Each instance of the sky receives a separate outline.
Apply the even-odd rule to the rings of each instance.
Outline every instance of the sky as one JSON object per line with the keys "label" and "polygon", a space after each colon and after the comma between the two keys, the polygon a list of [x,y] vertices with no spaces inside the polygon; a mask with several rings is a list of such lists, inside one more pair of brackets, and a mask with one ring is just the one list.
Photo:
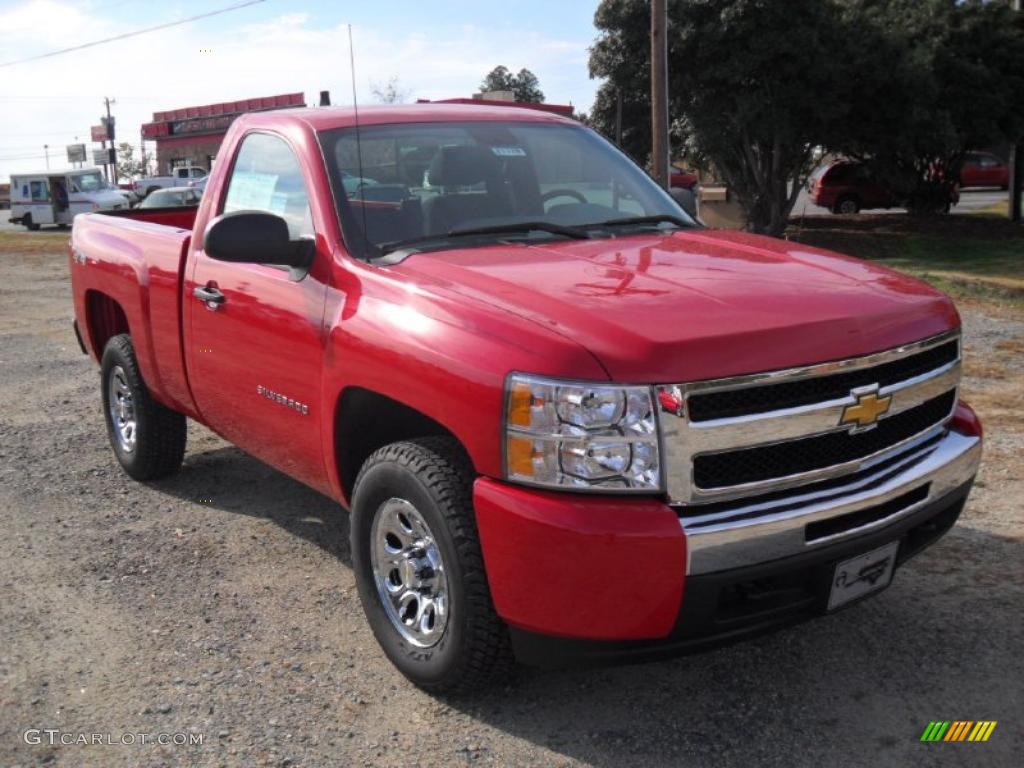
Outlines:
{"label": "sky", "polygon": [[587,76],[588,48],[594,40],[593,14],[598,0],[376,0],[268,0],[209,18],[61,55],[8,65],[15,61],[236,5],[244,0],[0,0],[0,180],[11,173],[45,169],[44,144],[48,144],[51,168],[67,167],[65,145],[79,141],[92,148],[88,127],[98,124],[105,96],[113,99],[119,141],[139,142],[139,126],[156,111],[302,90],[308,104],[316,104],[320,90],[330,90],[333,104],[351,104],[352,91],[347,25],[353,25],[357,97],[361,103],[373,103],[372,89],[394,77],[409,101],[471,96],[488,70],[501,63],[514,72],[525,66],[536,74],[548,102],[573,104],[578,110],[589,111],[598,83]]}

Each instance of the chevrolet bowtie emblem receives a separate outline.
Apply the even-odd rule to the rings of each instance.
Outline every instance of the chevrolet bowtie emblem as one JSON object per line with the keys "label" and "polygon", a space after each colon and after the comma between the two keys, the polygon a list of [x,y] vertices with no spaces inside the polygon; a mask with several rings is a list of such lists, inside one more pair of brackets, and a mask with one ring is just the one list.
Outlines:
{"label": "chevrolet bowtie emblem", "polygon": [[870,391],[854,392],[850,393],[857,399],[856,403],[846,406],[843,410],[839,425],[851,425],[855,430],[867,428],[876,424],[878,418],[889,410],[892,399],[891,395],[879,397],[877,387]]}

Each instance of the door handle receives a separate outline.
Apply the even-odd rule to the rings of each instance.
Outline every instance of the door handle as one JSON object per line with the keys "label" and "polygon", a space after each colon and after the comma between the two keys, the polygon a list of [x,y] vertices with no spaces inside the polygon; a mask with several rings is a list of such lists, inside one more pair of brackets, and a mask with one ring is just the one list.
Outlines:
{"label": "door handle", "polygon": [[206,286],[198,286],[194,288],[193,294],[196,298],[203,302],[208,309],[213,310],[217,310],[226,300],[224,294],[214,287]]}

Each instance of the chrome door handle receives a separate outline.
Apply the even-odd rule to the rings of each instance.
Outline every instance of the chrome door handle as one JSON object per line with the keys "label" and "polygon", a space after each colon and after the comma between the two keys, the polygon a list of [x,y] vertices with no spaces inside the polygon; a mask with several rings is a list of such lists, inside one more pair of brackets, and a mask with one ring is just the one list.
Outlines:
{"label": "chrome door handle", "polygon": [[208,309],[212,310],[216,310],[225,302],[226,298],[216,287],[198,286],[194,288],[193,294],[196,298],[203,302]]}

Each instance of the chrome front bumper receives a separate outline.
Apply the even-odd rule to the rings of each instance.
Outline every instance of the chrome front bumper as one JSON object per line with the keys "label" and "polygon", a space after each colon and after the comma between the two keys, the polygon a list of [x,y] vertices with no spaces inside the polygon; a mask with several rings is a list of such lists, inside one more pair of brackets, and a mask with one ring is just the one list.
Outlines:
{"label": "chrome front bumper", "polygon": [[[939,434],[927,433],[903,451],[898,459],[881,461],[852,477],[848,484],[760,500],[756,498],[741,499],[702,515],[699,507],[686,510],[680,521],[687,538],[687,573],[693,575],[752,565],[811,551],[820,546],[846,540],[896,522],[968,482],[975,474],[980,463],[982,444],[981,438],[944,429]],[[883,516],[872,516],[869,522],[843,527],[841,532],[808,540],[807,525],[878,507]],[[924,489],[909,503],[894,510],[883,506],[918,489]]]}

